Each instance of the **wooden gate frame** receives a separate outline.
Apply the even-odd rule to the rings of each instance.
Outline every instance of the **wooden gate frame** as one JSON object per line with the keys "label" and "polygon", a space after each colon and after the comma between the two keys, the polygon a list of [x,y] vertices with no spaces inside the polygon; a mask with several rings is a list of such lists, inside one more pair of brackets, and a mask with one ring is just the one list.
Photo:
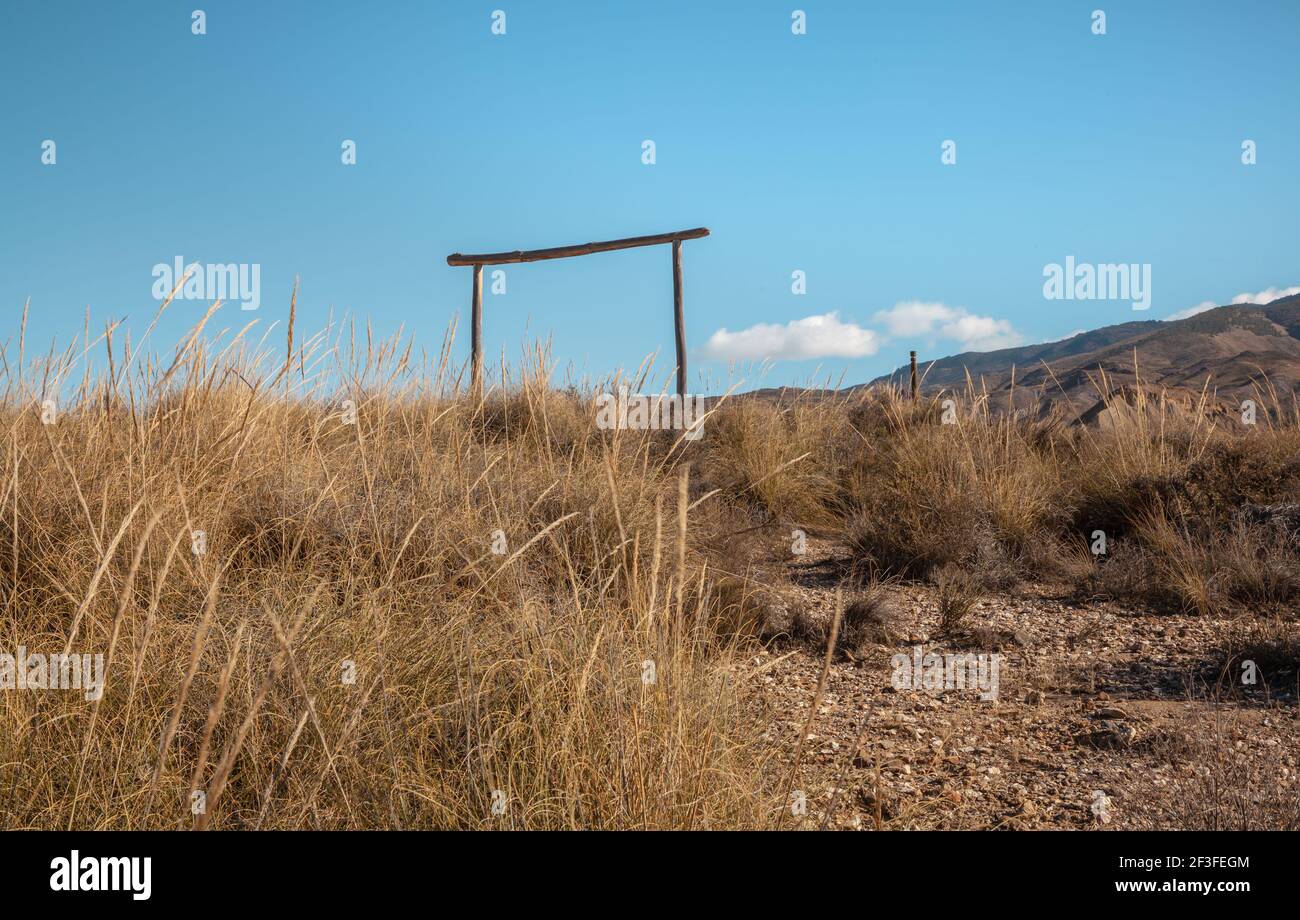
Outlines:
{"label": "wooden gate frame", "polygon": [[677,387],[679,396],[687,396],[687,375],[683,296],[682,241],[710,236],[710,231],[706,227],[675,232],[535,250],[479,254],[453,253],[447,257],[448,266],[473,266],[471,322],[471,386],[476,398],[482,395],[482,271],[484,265],[523,263],[571,257],[601,252],[672,243],[673,267],[675,335],[677,363]]}

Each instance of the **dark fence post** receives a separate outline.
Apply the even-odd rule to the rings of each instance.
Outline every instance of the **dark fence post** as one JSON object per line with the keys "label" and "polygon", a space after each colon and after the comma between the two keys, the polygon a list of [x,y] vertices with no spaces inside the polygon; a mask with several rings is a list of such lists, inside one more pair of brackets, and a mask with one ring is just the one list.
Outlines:
{"label": "dark fence post", "polygon": [[685,397],[687,392],[687,366],[683,294],[682,240],[674,240],[672,244],[673,264],[675,334],[677,363],[677,389],[680,396]]}
{"label": "dark fence post", "polygon": [[482,282],[483,266],[477,263],[473,268],[471,331],[471,388],[475,400],[482,399],[482,371],[483,367],[482,344]]}
{"label": "dark fence post", "polygon": [[478,399],[482,394],[482,271],[484,265],[514,264],[557,259],[662,244],[672,242],[673,252],[674,316],[677,364],[677,386],[679,395],[685,397],[687,388],[687,363],[683,295],[682,242],[688,239],[699,239],[711,235],[706,227],[664,233],[533,250],[520,250],[475,254],[453,253],[447,257],[447,264],[453,266],[472,266],[474,271],[471,324],[471,385]]}

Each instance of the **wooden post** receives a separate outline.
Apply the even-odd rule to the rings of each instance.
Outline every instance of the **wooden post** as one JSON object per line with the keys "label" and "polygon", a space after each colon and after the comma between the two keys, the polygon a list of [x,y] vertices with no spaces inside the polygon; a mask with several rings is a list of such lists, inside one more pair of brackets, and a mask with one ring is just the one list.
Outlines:
{"label": "wooden post", "polygon": [[914,350],[910,352],[910,386],[911,398],[914,402],[918,399],[919,385],[917,367],[917,354]]}
{"label": "wooden post", "polygon": [[711,234],[706,227],[667,233],[526,251],[517,250],[505,252],[478,254],[453,253],[447,257],[448,264],[452,266],[495,264],[508,264],[549,260],[661,244],[683,240],[704,238]]}
{"label": "wooden post", "polygon": [[672,244],[673,266],[675,334],[677,365],[677,389],[680,396],[685,397],[687,393],[687,366],[684,318],[682,255],[682,240],[674,240]]}
{"label": "wooden post", "polygon": [[480,398],[482,394],[482,270],[484,265],[513,264],[557,259],[596,253],[671,243],[673,247],[674,312],[677,361],[678,394],[685,397],[688,381],[683,296],[683,278],[681,260],[681,249],[683,240],[709,237],[710,231],[706,228],[695,228],[667,233],[594,242],[535,250],[521,250],[475,254],[453,253],[446,258],[449,266],[472,266],[474,270],[471,327],[471,385]]}
{"label": "wooden post", "polygon": [[475,400],[482,398],[482,371],[483,367],[482,344],[482,284],[483,264],[475,264],[473,270],[471,325],[471,388]]}

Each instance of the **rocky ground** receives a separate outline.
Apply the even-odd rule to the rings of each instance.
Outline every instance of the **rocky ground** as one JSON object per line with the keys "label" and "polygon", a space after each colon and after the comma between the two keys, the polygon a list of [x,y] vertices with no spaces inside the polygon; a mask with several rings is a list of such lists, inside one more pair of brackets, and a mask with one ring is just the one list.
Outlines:
{"label": "rocky ground", "polygon": [[[900,583],[883,588],[900,625],[892,640],[834,656],[793,784],[791,823],[809,827],[995,829],[1046,828],[1142,829],[1300,827],[1300,717],[1296,669],[1282,665],[1262,666],[1255,685],[1243,685],[1236,676],[1220,680],[1224,637],[1240,632],[1243,622],[1154,614],[1110,602],[1081,602],[1044,588],[1020,588],[1001,596],[986,595],[968,617],[969,630],[941,636],[935,588]],[[741,674],[785,774],[791,769],[822,671],[826,648],[809,640],[783,639],[755,654]],[[895,689],[891,656],[919,646],[925,652],[999,653],[997,699],[982,699],[978,690]],[[838,588],[854,596],[836,546],[809,544],[809,553],[780,572],[811,619],[832,619]]]}

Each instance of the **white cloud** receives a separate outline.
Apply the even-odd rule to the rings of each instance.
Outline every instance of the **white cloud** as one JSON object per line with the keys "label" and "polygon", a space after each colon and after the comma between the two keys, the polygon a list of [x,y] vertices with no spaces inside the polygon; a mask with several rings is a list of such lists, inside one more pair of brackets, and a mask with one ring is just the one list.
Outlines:
{"label": "white cloud", "polygon": [[879,311],[873,317],[874,321],[885,325],[891,335],[905,337],[934,335],[957,341],[966,351],[987,351],[1013,346],[1024,342],[1023,336],[1014,329],[1010,321],[973,314],[961,307],[954,308],[938,302],[902,301],[889,310]]}
{"label": "white cloud", "polygon": [[1167,317],[1165,321],[1174,321],[1188,318],[1215,308],[1218,305],[1213,301],[1205,301],[1196,305],[1174,313]]}
{"label": "white cloud", "polygon": [[1237,304],[1250,303],[1264,305],[1274,300],[1300,293],[1300,286],[1293,286],[1281,290],[1271,287],[1256,293],[1242,293],[1233,298],[1232,303]]}
{"label": "white cloud", "polygon": [[956,311],[939,302],[901,301],[889,310],[878,311],[873,317],[874,322],[885,324],[892,336],[917,336],[931,333],[936,324],[950,320],[956,315]]}
{"label": "white cloud", "polygon": [[[1240,293],[1231,299],[1231,304],[1252,304],[1265,305],[1274,300],[1300,293],[1300,286],[1293,286],[1281,289],[1271,287],[1255,293],[1246,292]],[[1196,305],[1174,313],[1167,317],[1165,321],[1174,321],[1191,317],[1214,308],[1219,305],[1215,302],[1206,300]]]}
{"label": "white cloud", "polygon": [[841,321],[837,311],[792,321],[783,325],[760,323],[734,333],[724,328],[718,330],[710,337],[703,351],[706,357],[718,360],[793,360],[825,357],[858,358],[875,354],[880,346],[880,337],[875,331]]}

